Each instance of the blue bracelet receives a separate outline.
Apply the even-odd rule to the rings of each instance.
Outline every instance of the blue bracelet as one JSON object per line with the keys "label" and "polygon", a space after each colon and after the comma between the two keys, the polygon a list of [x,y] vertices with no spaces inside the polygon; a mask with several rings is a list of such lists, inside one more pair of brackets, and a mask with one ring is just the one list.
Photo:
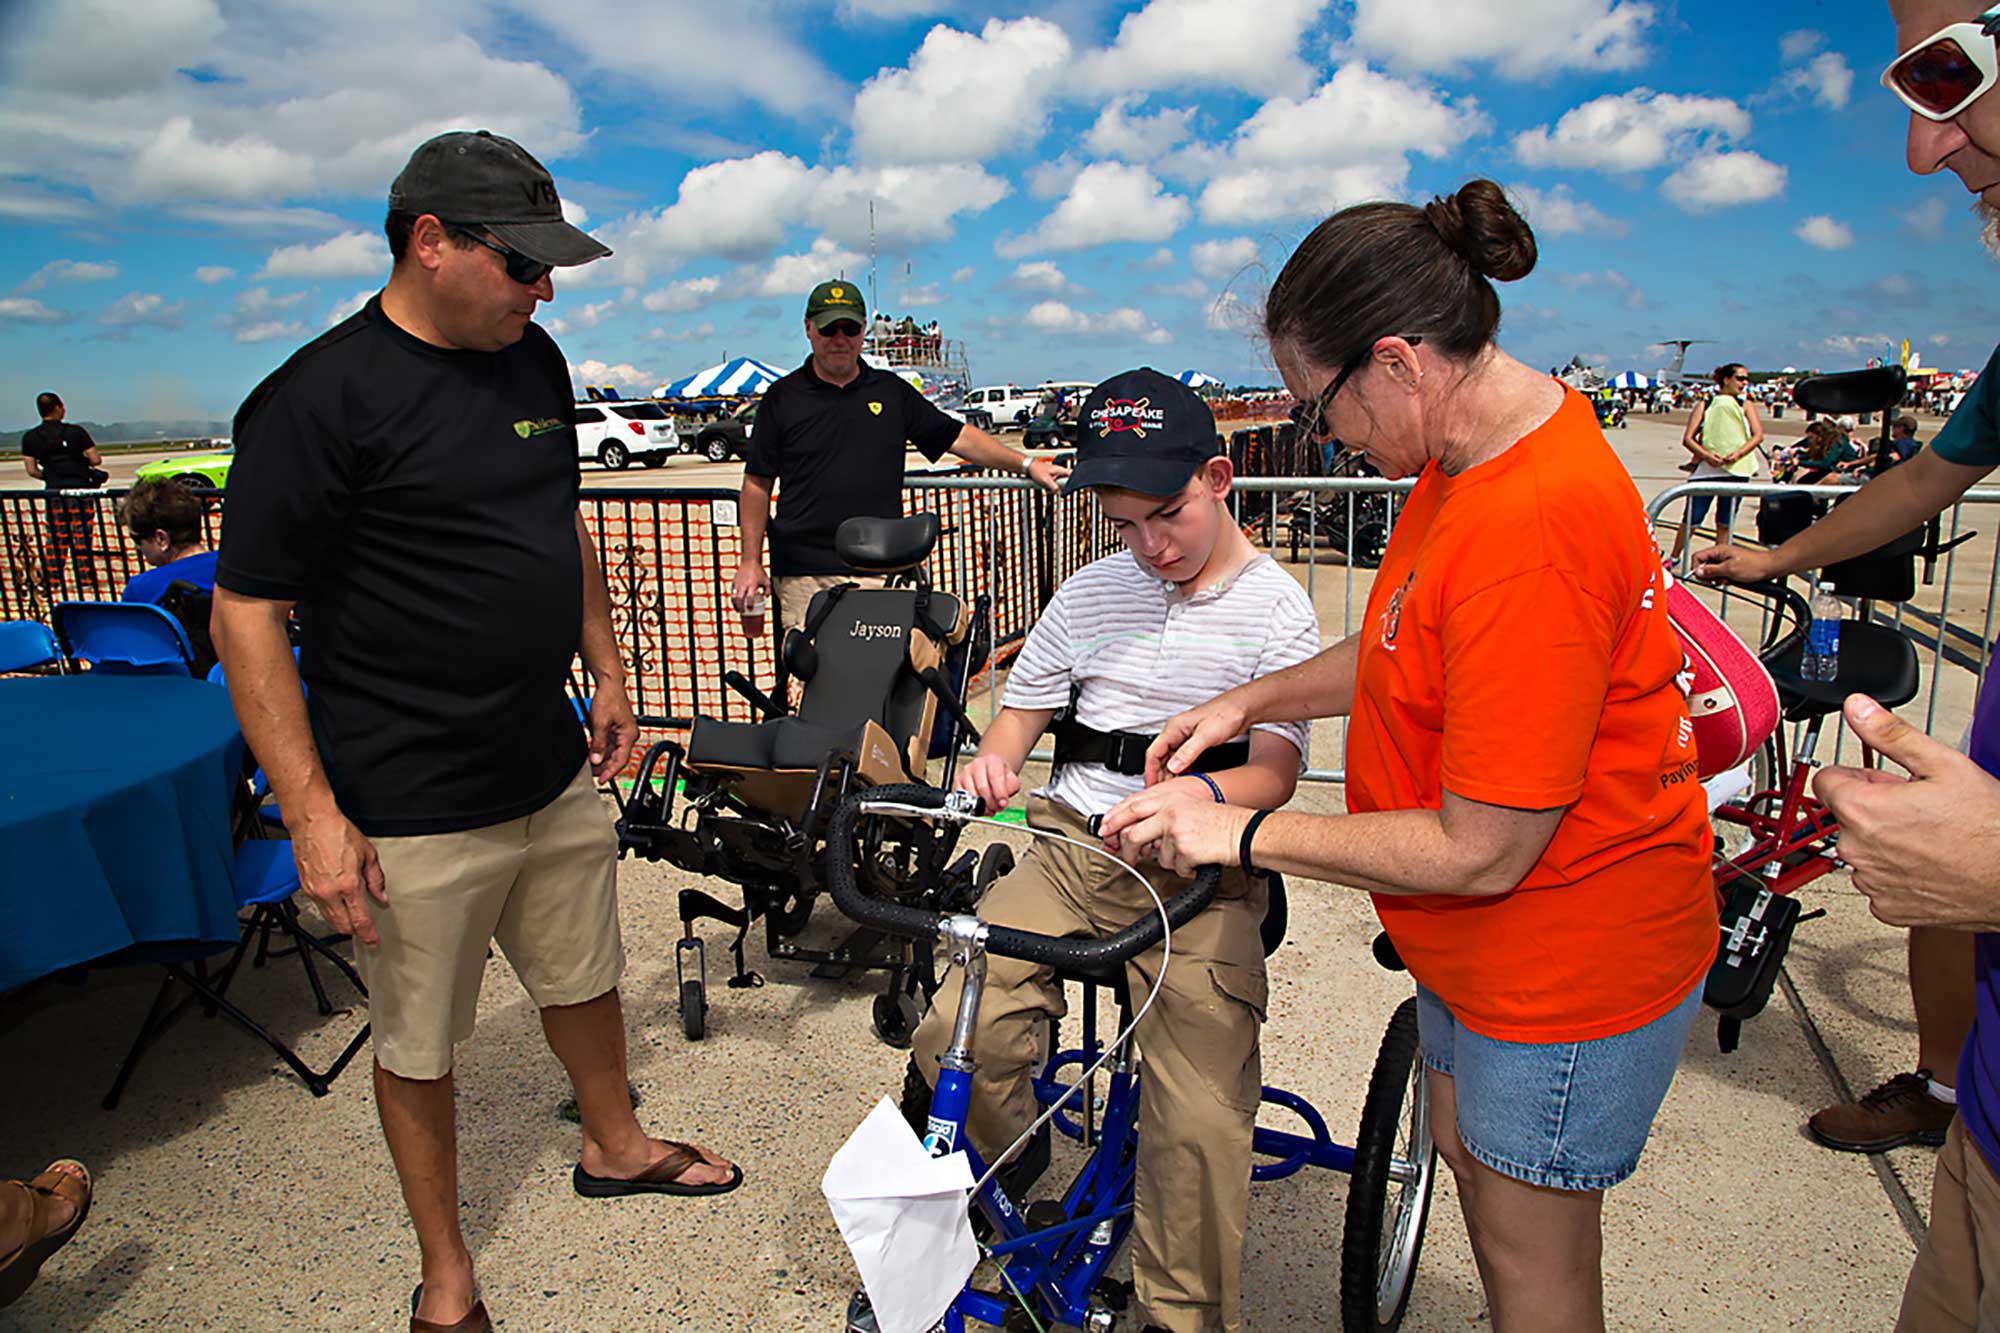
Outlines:
{"label": "blue bracelet", "polygon": [[1226,798],[1215,781],[1206,774],[1201,772],[1194,772],[1187,775],[1196,778],[1208,786],[1213,794],[1216,803],[1226,803]]}

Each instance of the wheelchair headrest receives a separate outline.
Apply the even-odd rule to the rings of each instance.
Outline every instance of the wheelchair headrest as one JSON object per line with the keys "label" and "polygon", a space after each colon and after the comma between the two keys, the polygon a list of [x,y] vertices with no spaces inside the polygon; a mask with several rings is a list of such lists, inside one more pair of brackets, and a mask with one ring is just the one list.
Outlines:
{"label": "wheelchair headrest", "polygon": [[1873,413],[1889,410],[1901,402],[1906,393],[1907,377],[1901,366],[1884,367],[1812,376],[1800,381],[1794,389],[1794,400],[1801,407],[1814,412],[1833,415]]}
{"label": "wheelchair headrest", "polygon": [[940,519],[933,512],[903,518],[851,517],[840,523],[835,535],[836,551],[845,562],[856,570],[878,574],[898,573],[916,566],[928,556],[940,533]]}

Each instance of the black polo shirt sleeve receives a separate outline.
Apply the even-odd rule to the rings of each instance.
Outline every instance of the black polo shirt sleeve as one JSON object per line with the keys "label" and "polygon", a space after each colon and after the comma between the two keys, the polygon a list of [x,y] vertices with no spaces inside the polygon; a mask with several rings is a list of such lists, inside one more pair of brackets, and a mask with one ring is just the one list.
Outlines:
{"label": "black polo shirt sleeve", "polygon": [[96,448],[95,442],[86,429],[79,425],[71,425],[67,426],[71,436],[71,444],[80,452]]}
{"label": "black polo shirt sleeve", "polygon": [[317,580],[351,511],[355,488],[353,443],[327,419],[334,405],[316,400],[308,377],[289,377],[263,386],[240,414],[235,431],[235,453],[230,472],[216,580],[221,587],[246,596],[291,602],[305,595]]}
{"label": "black polo shirt sleeve", "polygon": [[909,443],[933,463],[948,453],[966,424],[946,413],[900,376],[890,376],[906,397],[906,417]]}
{"label": "black polo shirt sleeve", "polygon": [[747,475],[773,480],[782,475],[782,443],[784,415],[782,408],[782,395],[767,394],[760,401],[754,417],[745,453],[744,471]]}

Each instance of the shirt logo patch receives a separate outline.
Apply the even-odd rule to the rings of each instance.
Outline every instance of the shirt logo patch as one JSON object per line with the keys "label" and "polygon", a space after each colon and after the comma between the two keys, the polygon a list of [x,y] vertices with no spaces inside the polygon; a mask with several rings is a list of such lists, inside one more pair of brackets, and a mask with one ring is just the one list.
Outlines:
{"label": "shirt logo patch", "polygon": [[1091,424],[1101,434],[1107,435],[1129,431],[1144,440],[1148,429],[1158,430],[1164,428],[1164,410],[1150,407],[1150,400],[1144,398],[1137,400],[1110,400],[1099,407],[1091,416]]}
{"label": "shirt logo patch", "polygon": [[513,423],[513,431],[522,439],[563,430],[568,423],[559,418],[520,419]]}
{"label": "shirt logo patch", "polygon": [[867,404],[871,414],[878,416],[882,414],[883,406],[880,402],[871,401]]}
{"label": "shirt logo patch", "polygon": [[1394,651],[1406,594],[1411,590],[1416,576],[1413,571],[1406,579],[1405,583],[1392,594],[1383,614],[1380,642],[1387,650]]}

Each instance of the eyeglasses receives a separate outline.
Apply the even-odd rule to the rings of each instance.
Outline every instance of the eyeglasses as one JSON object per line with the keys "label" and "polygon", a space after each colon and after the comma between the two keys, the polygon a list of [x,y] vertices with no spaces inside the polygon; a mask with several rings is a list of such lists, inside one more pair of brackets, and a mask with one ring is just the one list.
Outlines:
{"label": "eyeglasses", "polygon": [[[1322,391],[1308,409],[1295,410],[1294,421],[1299,431],[1315,442],[1326,443],[1330,438],[1328,416],[1331,404],[1345,384],[1371,357],[1379,338],[1370,340],[1365,349],[1350,360]],[[1413,347],[1422,344],[1422,335],[1404,335],[1403,340]]]}
{"label": "eyeglasses", "polygon": [[533,286],[552,272],[554,265],[535,260],[521,253],[494,242],[467,225],[454,223],[444,223],[447,229],[490,249],[503,256],[507,277],[523,286]]}
{"label": "eyeglasses", "polygon": [[2000,35],[2000,4],[1984,11],[1977,20],[1950,24],[1898,56],[1882,73],[1881,83],[1916,114],[1936,122],[1948,121],[1993,87],[2000,74],[2000,50],[1996,50],[1996,35]]}
{"label": "eyeglasses", "polygon": [[821,335],[826,336],[855,337],[860,335],[863,327],[857,322],[841,320],[820,328]]}

